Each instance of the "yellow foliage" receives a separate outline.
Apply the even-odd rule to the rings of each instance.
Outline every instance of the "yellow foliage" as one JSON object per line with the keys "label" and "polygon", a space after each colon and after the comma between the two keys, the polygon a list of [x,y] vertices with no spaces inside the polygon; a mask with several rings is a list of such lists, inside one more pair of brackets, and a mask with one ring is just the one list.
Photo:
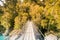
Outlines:
{"label": "yellow foliage", "polygon": [[4,27],[9,28],[10,26],[10,21],[12,17],[12,15],[10,14],[11,13],[5,12],[1,19],[1,23]]}

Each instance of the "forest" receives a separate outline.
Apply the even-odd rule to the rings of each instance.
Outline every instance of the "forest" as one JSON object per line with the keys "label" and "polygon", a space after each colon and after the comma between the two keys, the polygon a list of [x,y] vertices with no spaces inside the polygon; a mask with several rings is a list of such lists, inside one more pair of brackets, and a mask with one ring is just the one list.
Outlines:
{"label": "forest", "polygon": [[3,2],[3,6],[0,5],[0,32],[5,32],[5,30],[9,30],[9,34],[10,33],[14,30],[21,30],[24,24],[29,20],[33,21],[42,32],[44,35],[46,31],[47,32],[54,31],[54,33],[58,33],[60,36],[60,0],[21,0],[23,1],[19,0],[5,0],[5,4],[2,0],[1,2]]}

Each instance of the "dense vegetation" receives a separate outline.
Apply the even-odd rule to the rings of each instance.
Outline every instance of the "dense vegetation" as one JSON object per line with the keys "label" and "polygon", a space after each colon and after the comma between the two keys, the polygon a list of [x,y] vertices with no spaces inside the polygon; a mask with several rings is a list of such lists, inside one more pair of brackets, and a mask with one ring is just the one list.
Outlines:
{"label": "dense vegetation", "polygon": [[[25,0],[22,2],[19,0],[6,0],[6,3],[4,3],[4,6],[0,6],[0,20],[1,24],[0,25],[1,25],[7,29],[11,29],[9,30],[13,29],[12,30],[18,29],[22,29],[22,27],[27,21],[28,20],[30,19],[31,20],[39,27],[40,30],[41,28],[42,32],[44,31],[44,30],[49,31],[51,30],[55,32],[59,32],[60,28],[60,0]],[[1,29],[1,28],[0,27],[0,29]],[[43,29],[43,30],[42,30],[42,29]]]}

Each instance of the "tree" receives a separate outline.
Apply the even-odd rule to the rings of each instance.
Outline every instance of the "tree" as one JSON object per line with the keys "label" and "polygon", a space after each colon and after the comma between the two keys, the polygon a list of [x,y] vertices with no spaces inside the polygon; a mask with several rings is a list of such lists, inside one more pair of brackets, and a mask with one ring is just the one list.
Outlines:
{"label": "tree", "polygon": [[[42,27],[43,29],[46,29],[46,30],[55,30],[55,27],[56,29],[60,29],[60,21],[59,20],[60,20],[59,16],[60,17],[60,0],[42,0],[42,1],[41,0],[25,0],[22,3],[21,0],[6,0],[6,3],[4,3],[4,6],[2,7],[2,12],[4,13],[1,15],[1,23],[4,27],[9,29],[9,28],[13,28],[13,29],[21,29],[22,27],[27,22],[27,20],[30,20],[33,21],[36,25],[39,25],[39,27]],[[1,11],[1,10],[0,10]],[[1,12],[0,13],[1,13]]]}

